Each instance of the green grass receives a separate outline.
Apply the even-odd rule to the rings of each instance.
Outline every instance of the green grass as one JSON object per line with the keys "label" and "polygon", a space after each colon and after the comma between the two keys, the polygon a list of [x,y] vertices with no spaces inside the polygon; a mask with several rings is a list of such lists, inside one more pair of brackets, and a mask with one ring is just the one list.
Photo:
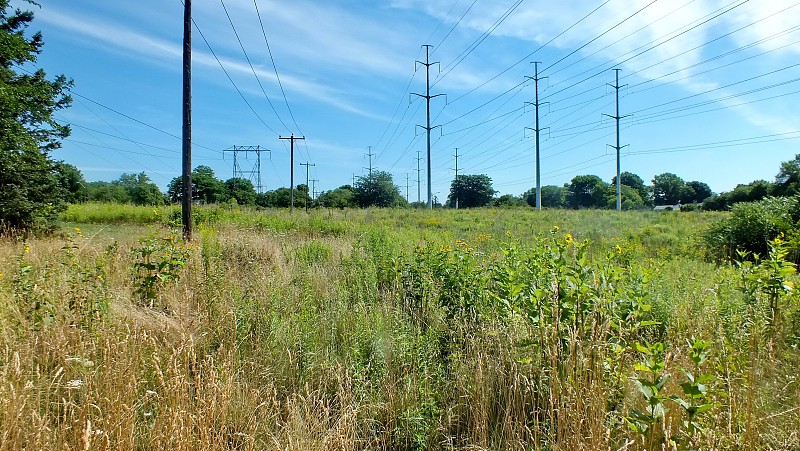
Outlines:
{"label": "green grass", "polygon": [[[698,237],[725,214],[490,209],[465,211],[361,210],[297,212],[201,207],[188,257],[181,242],[153,239],[171,234],[177,210],[101,205],[71,206],[61,237],[0,242],[0,396],[1,449],[353,449],[663,449],[797,449],[800,445],[800,389],[795,378],[800,369],[800,303],[792,290],[793,266],[780,258],[742,266],[711,263]],[[687,339],[708,340],[708,359],[695,369]],[[710,407],[694,417],[699,428],[687,427],[685,410],[674,398]],[[670,375],[656,396],[644,396],[641,380]],[[695,398],[688,398],[685,369],[704,381]],[[647,403],[668,408],[664,415],[647,413]],[[665,352],[646,355],[659,342]]]}

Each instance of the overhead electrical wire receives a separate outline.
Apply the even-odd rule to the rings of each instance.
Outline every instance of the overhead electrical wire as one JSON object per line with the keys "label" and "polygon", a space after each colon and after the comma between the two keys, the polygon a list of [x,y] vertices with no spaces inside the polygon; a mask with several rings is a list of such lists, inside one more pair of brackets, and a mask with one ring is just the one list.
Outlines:
{"label": "overhead electrical wire", "polygon": [[560,59],[546,67],[542,70],[542,74],[546,73],[547,71],[581,50],[607,34],[613,30],[620,26],[646,9],[658,1],[654,0],[624,19],[594,38],[579,47],[566,55]]}
{"label": "overhead electrical wire", "polygon": [[444,78],[468,56],[500,25],[517,9],[524,0],[517,0],[492,26],[481,34],[473,43],[468,46],[466,50],[459,55],[454,62],[447,66],[445,66],[444,73],[438,77],[431,85],[431,87],[435,86],[440,80]]}
{"label": "overhead electrical wire", "polygon": [[459,18],[450,29],[446,34],[433,48],[431,55],[432,56],[436,51],[452,33],[458,26],[474,6],[478,0],[473,0],[473,1],[463,14]]}
{"label": "overhead electrical wire", "polygon": [[256,71],[244,46],[237,30],[225,5],[224,0],[220,0],[220,3],[224,11],[230,25],[248,64],[267,102],[275,115],[286,130],[290,130],[278,113],[266,92],[266,91]]}
{"label": "overhead electrical wire", "polygon": [[707,150],[740,146],[759,144],[779,141],[800,139],[800,131],[795,131],[744,138],[737,139],[680,146],[650,149],[638,151],[631,151],[628,155],[638,155],[693,151],[702,150]]}
{"label": "overhead electrical wire", "polygon": [[204,35],[194,19],[191,20],[195,28],[198,32],[220,67],[223,71],[231,84],[248,107],[261,123],[275,135],[280,137],[280,134],[273,129],[258,113],[244,95],[229,73]]}
{"label": "overhead electrical wire", "polygon": [[452,104],[481,88],[493,81],[515,67],[524,62],[541,50],[546,47],[581,23],[599,10],[612,0],[606,0],[606,1],[585,15],[580,19],[545,43],[541,45],[535,50],[524,57],[515,63],[481,84],[451,101],[448,104]]}
{"label": "overhead electrical wire", "polygon": [[286,105],[287,109],[298,132],[302,136],[302,132],[297,122],[290,106],[282,83],[275,62],[271,49],[263,21],[258,6],[257,0],[253,0],[259,22],[268,52],[282,96]]}

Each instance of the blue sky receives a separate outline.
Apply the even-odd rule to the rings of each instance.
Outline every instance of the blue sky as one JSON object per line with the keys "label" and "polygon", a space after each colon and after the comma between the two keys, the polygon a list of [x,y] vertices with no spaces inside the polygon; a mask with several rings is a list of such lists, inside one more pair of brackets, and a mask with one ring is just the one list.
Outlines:
{"label": "blue sky", "polygon": [[[577,175],[594,174],[610,182],[615,173],[615,123],[603,114],[614,115],[614,68],[620,69],[620,99],[622,167],[648,181],[664,171],[708,183],[716,193],[756,179],[773,180],[781,162],[800,154],[800,75],[800,4],[787,0],[374,0],[288,1],[262,0],[194,1],[194,29],[193,100],[193,165],[210,165],[222,180],[232,177],[232,155],[222,151],[236,145],[258,145],[272,150],[262,155],[262,183],[267,190],[289,185],[289,149],[279,136],[303,135],[295,154],[295,184],[305,182],[305,161],[315,164],[309,170],[317,191],[334,189],[365,173],[371,145],[373,169],[391,172],[404,195],[408,176],[410,201],[417,201],[417,151],[425,158],[425,103],[412,93],[425,93],[424,45],[432,44],[431,94],[447,94],[431,100],[432,125],[442,125],[432,132],[432,192],[443,201],[454,174],[454,149],[459,148],[459,174],[488,174],[500,193],[521,194],[535,184],[534,127],[534,93],[532,61],[540,61],[541,184],[561,185]],[[180,173],[182,0],[99,1],[95,0],[44,1],[31,28],[43,32],[46,47],[36,63],[52,76],[63,73],[75,79],[75,102],[58,117],[73,126],[73,134],[53,156],[78,166],[89,180],[113,180],[124,172],[145,172],[163,188]],[[423,201],[426,195],[424,160],[420,163]],[[247,171],[256,163],[253,154],[240,165]]]}

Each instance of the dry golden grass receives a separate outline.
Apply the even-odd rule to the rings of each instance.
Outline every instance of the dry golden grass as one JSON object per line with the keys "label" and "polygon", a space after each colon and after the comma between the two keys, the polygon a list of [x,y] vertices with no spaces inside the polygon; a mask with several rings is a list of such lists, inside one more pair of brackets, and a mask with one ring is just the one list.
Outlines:
{"label": "dry golden grass", "polygon": [[[621,421],[633,405],[642,407],[627,373],[620,381],[608,379],[609,348],[602,339],[610,325],[602,322],[563,341],[553,327],[542,329],[520,316],[473,323],[466,319],[451,321],[434,305],[427,311],[411,311],[396,286],[380,280],[375,258],[361,243],[370,237],[281,232],[224,225],[198,232],[187,266],[177,281],[162,285],[154,302],[144,302],[135,292],[133,238],[112,240],[108,234],[0,242],[0,438],[0,450],[151,450],[224,450],[409,449],[530,450],[643,449],[643,442]],[[709,431],[694,442],[699,449],[800,449],[800,391],[794,369],[799,368],[797,351],[786,347],[768,357],[754,345],[747,353],[717,348],[716,407],[708,422]],[[719,322],[677,315],[671,325],[681,335],[665,337],[674,343],[667,367],[690,366],[681,340],[690,333],[708,335]],[[660,431],[668,437],[678,432],[683,419],[676,406],[668,414]],[[684,286],[686,292],[674,305],[687,304],[708,286]],[[710,298],[698,311],[720,316]],[[610,393],[621,388],[618,406],[609,406]],[[620,366],[628,370],[635,357],[626,353]],[[47,319],[34,319],[36,301]],[[669,385],[669,394],[680,394],[677,381]],[[414,246],[414,238],[390,246]],[[108,310],[91,307],[106,301]],[[130,229],[144,237],[146,229]]]}

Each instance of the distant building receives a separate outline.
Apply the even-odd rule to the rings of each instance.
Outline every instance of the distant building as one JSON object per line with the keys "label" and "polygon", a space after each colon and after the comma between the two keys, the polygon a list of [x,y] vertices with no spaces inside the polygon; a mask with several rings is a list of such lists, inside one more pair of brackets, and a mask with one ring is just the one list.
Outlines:
{"label": "distant building", "polygon": [[652,211],[680,211],[681,209],[681,204],[678,204],[674,205],[663,205],[655,206]]}

